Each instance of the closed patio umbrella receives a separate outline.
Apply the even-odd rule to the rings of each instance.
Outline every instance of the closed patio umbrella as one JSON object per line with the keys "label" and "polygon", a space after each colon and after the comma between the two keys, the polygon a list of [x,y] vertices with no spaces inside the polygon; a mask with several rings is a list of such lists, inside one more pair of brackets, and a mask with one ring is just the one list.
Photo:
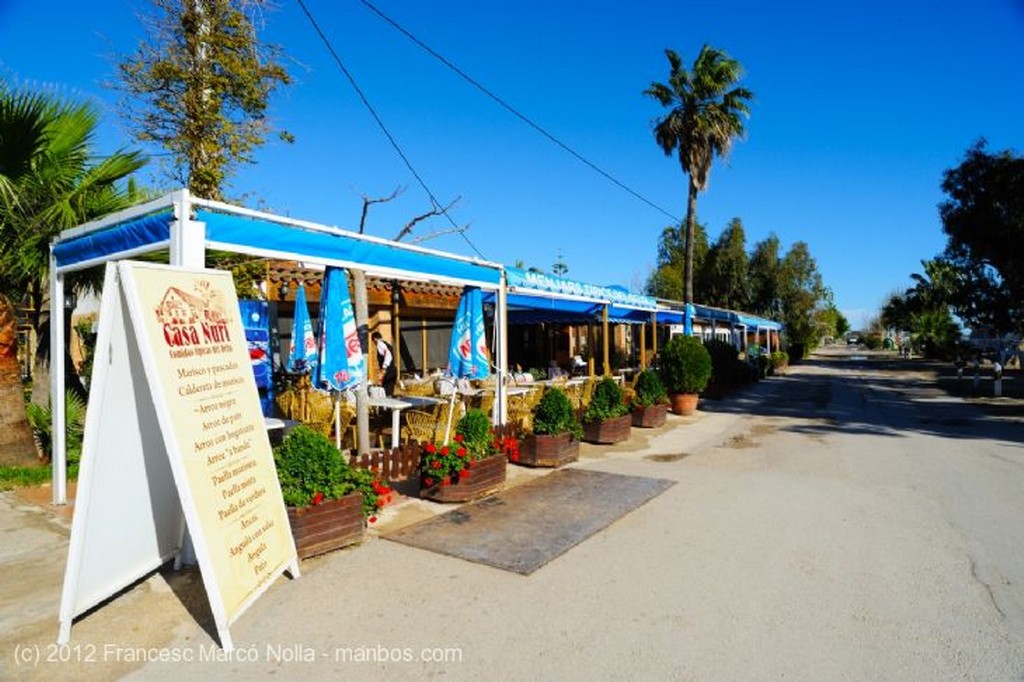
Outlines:
{"label": "closed patio umbrella", "polygon": [[329,266],[325,272],[321,295],[318,341],[319,358],[313,381],[314,386],[331,390],[334,396],[335,426],[336,445],[340,448],[340,393],[364,380],[367,374],[365,360],[360,344],[345,270]]}
{"label": "closed patio umbrella", "polygon": [[287,371],[301,373],[313,371],[317,364],[317,343],[309,315],[304,285],[300,283],[295,298],[295,307],[293,317],[292,334],[289,349],[287,364]]}
{"label": "closed patio umbrella", "polygon": [[[484,379],[490,375],[490,359],[487,347],[482,295],[480,289],[475,287],[467,287],[462,295],[455,317],[449,351],[448,373],[455,379]],[[456,391],[452,391],[444,442],[449,440]]]}

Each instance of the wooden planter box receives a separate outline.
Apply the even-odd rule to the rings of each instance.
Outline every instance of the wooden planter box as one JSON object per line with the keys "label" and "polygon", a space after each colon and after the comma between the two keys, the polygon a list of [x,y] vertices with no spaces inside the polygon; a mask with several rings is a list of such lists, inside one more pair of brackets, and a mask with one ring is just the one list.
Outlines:
{"label": "wooden planter box", "polygon": [[573,439],[570,433],[556,435],[539,435],[533,434],[524,438],[521,442],[519,459],[516,463],[533,467],[558,467],[579,459],[579,442]]}
{"label": "wooden planter box", "polygon": [[355,492],[347,495],[340,499],[326,501],[318,505],[297,508],[288,506],[287,513],[299,559],[304,559],[360,542],[363,538],[365,524],[362,512],[363,497],[361,493]]}
{"label": "wooden planter box", "polygon": [[655,428],[664,425],[667,419],[668,406],[665,404],[657,404],[634,410],[631,414],[631,424],[634,427],[647,428]]}
{"label": "wooden planter box", "polygon": [[588,442],[600,444],[611,444],[625,441],[629,439],[631,434],[631,416],[627,414],[620,417],[593,422],[583,424],[584,433],[583,440]]}
{"label": "wooden planter box", "polygon": [[459,503],[469,501],[483,497],[496,491],[502,487],[506,479],[506,473],[507,455],[500,453],[472,463],[469,477],[462,479],[457,479],[446,486],[436,484],[430,487],[421,487],[420,494],[421,498],[446,503]]}

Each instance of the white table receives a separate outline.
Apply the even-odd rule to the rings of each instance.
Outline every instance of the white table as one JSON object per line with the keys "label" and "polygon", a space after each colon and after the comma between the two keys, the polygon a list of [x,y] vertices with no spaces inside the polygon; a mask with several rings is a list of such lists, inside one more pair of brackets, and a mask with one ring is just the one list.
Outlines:
{"label": "white table", "polygon": [[403,400],[387,397],[375,397],[368,399],[368,405],[377,408],[390,409],[392,413],[392,423],[391,448],[398,448],[400,441],[400,414],[402,410],[414,406],[411,401]]}

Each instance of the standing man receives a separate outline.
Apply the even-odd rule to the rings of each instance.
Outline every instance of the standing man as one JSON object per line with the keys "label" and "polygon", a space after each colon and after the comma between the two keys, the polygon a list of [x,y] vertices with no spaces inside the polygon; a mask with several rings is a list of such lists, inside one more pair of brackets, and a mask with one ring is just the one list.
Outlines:
{"label": "standing man", "polygon": [[397,380],[397,370],[394,362],[394,358],[392,348],[388,343],[384,341],[380,332],[376,331],[370,336],[375,346],[377,354],[378,363],[381,373],[381,382],[387,396],[391,397]]}

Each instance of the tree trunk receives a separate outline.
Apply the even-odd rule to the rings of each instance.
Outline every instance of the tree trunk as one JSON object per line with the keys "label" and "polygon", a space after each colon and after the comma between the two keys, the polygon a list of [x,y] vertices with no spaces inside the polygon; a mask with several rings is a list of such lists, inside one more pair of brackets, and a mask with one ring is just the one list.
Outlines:
{"label": "tree trunk", "polygon": [[684,303],[692,304],[694,299],[693,290],[693,281],[695,225],[695,218],[696,204],[698,189],[691,176],[688,185],[688,198],[686,220],[684,279]]}
{"label": "tree trunk", "polygon": [[42,462],[38,458],[32,433],[26,416],[23,384],[21,380],[21,371],[17,355],[17,320],[9,301],[0,295],[0,465],[41,466]]}

